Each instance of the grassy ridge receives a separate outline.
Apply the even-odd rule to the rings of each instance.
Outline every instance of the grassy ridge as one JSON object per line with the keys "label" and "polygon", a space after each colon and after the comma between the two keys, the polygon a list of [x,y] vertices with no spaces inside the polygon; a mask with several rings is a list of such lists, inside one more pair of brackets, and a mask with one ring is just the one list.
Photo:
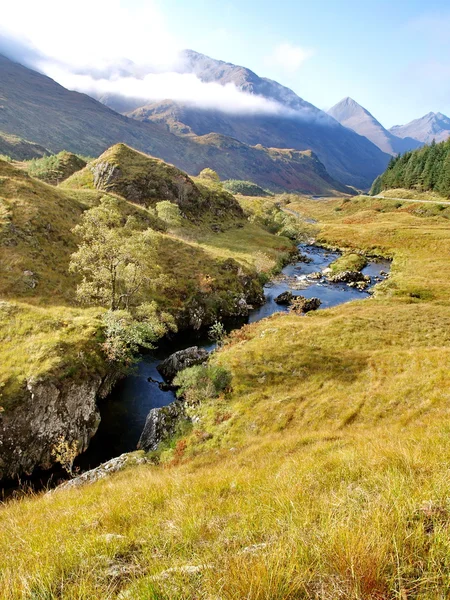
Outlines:
{"label": "grassy ridge", "polygon": [[359,198],[344,203],[340,200],[295,202],[290,208],[319,222],[321,242],[393,257],[391,277],[377,287],[375,297],[303,316],[278,315],[240,330],[214,359],[233,371],[233,391],[195,409],[198,418],[193,431],[161,455],[161,465],[137,466],[89,487],[11,503],[0,510],[0,588],[5,598],[118,598],[179,600],[199,598],[295,600],[304,598],[377,600],[383,598],[433,600],[450,595],[450,518],[448,468],[450,449],[448,367],[450,356],[450,229],[446,217],[419,212],[417,205],[399,209],[393,202]]}
{"label": "grassy ridge", "polygon": [[[100,318],[103,308],[85,308],[76,304],[75,291],[78,279],[68,271],[71,254],[76,250],[78,241],[72,231],[85,211],[112,196],[104,191],[80,187],[76,174],[74,188],[69,180],[62,186],[55,187],[33,178],[13,164],[0,160],[0,394],[0,406],[4,409],[20,400],[20,391],[29,377],[83,375],[101,368],[103,360],[95,340],[101,326]],[[173,314],[182,325],[191,307],[204,307],[204,319],[213,321],[219,310],[230,311],[236,294],[242,294],[245,276],[249,276],[248,291],[259,289],[256,265],[260,251],[267,255],[271,268],[287,256],[294,245],[288,239],[273,235],[246,220],[237,204],[237,215],[220,221],[224,231],[213,233],[210,224],[219,221],[217,216],[208,215],[207,207],[214,207],[215,192],[206,188],[201,199],[209,203],[197,223],[184,219],[182,226],[168,234],[153,212],[145,207],[117,196],[118,208],[125,218],[132,214],[143,228],[151,227],[159,232],[156,255],[159,268],[155,284],[148,289],[149,300],[156,300],[160,308]],[[229,196],[235,204],[235,199],[225,193],[220,201],[225,202]]]}

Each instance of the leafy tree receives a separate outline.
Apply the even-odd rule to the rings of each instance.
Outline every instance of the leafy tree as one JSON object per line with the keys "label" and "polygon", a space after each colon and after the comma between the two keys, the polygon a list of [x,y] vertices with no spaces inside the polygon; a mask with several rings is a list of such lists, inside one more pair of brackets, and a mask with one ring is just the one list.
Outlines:
{"label": "leafy tree", "polygon": [[156,236],[150,228],[142,231],[133,215],[126,218],[120,213],[116,199],[107,199],[98,206],[87,211],[84,215],[81,223],[74,228],[74,232],[82,239],[76,252],[72,255],[69,270],[82,275],[82,280],[77,289],[78,299],[82,302],[107,306],[113,311],[130,308],[144,285],[150,283],[155,274],[155,258]]}
{"label": "leafy tree", "polygon": [[205,168],[200,172],[199,177],[203,179],[207,179],[216,183],[220,183],[220,178],[216,171],[210,168]]}
{"label": "leafy tree", "polygon": [[169,201],[161,201],[156,204],[156,213],[159,219],[160,219],[165,223],[167,227],[176,227],[180,225],[182,221],[182,217],[181,212],[177,204],[173,203]]}

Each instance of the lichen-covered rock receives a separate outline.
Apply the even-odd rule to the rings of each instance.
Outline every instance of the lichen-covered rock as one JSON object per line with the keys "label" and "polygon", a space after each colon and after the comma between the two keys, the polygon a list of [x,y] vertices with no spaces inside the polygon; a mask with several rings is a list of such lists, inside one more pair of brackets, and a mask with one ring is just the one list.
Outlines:
{"label": "lichen-covered rock", "polygon": [[103,378],[99,375],[93,375],[88,379],[83,381],[29,380],[20,402],[0,414],[0,478],[11,478],[24,473],[29,474],[37,467],[50,468],[55,461],[51,453],[61,438],[70,445],[75,442],[78,454],[85,451],[100,422],[100,415],[97,404],[97,398],[106,396],[117,379],[114,372]]}
{"label": "lichen-covered rock", "polygon": [[320,307],[321,303],[320,299],[316,297],[310,298],[309,299],[302,296],[295,296],[292,301],[289,308],[290,311],[299,314],[301,314],[316,310]]}
{"label": "lichen-covered rock", "polygon": [[193,346],[186,349],[175,352],[162,362],[157,368],[160,374],[169,382],[173,380],[179,371],[181,371],[189,367],[203,363],[208,359],[209,354],[206,350],[197,346]]}
{"label": "lichen-covered rock", "polygon": [[78,476],[70,480],[63,483],[53,490],[47,493],[52,494],[56,490],[72,488],[93,483],[110,475],[124,468],[129,465],[138,465],[148,462],[146,458],[138,453],[125,453],[102,464],[95,468],[85,472]]}
{"label": "lichen-covered rock", "polygon": [[160,408],[152,409],[148,414],[144,428],[138,443],[138,448],[147,451],[153,451],[157,449],[160,443],[169,439],[174,436],[178,428],[181,419],[186,419],[184,404],[180,401],[176,401],[168,405]]}
{"label": "lichen-covered rock", "polygon": [[280,305],[289,305],[292,301],[294,297],[294,295],[289,291],[285,291],[280,294],[276,297],[274,298],[274,302]]}

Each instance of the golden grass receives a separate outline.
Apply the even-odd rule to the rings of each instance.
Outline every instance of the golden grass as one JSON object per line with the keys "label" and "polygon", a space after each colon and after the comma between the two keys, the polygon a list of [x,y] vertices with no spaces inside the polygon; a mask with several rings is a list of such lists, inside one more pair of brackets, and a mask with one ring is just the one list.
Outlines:
{"label": "golden grass", "polygon": [[233,371],[233,392],[197,408],[199,420],[184,444],[164,453],[161,464],[132,467],[92,486],[9,502],[0,512],[0,598],[176,600],[180,599],[319,600],[443,599],[450,596],[450,478],[449,375],[450,353],[450,228],[445,217],[426,217],[393,208],[387,212],[376,211],[376,201],[363,199],[316,202],[299,199],[292,209],[321,221],[320,240],[347,248],[377,252],[393,257],[391,277],[378,287],[375,297],[300,317],[280,314],[238,332],[214,359]]}

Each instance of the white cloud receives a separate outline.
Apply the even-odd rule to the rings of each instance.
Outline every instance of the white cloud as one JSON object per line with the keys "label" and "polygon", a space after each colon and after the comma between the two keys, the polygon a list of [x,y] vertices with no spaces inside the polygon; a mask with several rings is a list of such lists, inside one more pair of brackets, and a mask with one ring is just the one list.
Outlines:
{"label": "white cloud", "polygon": [[138,78],[132,76],[95,79],[89,75],[80,75],[66,72],[59,67],[54,66],[47,69],[49,75],[66,87],[98,97],[113,95],[118,95],[132,99],[140,99],[143,104],[154,101],[169,99],[195,105],[203,108],[220,110],[224,112],[239,113],[279,113],[282,109],[285,114],[287,110],[276,102],[268,100],[260,96],[242,92],[232,83],[221,85],[217,83],[204,83],[193,74],[183,74],[174,72],[158,73],[150,73]]}
{"label": "white cloud", "polygon": [[281,68],[286,71],[292,73],[297,71],[303,64],[307,60],[314,55],[314,51],[311,49],[303,48],[287,42],[275,47],[271,55],[267,57],[266,61],[268,65]]}
{"label": "white cloud", "polygon": [[131,3],[124,0],[78,0],[76,5],[56,0],[44,0],[40,2],[33,0],[22,0],[21,2],[7,3],[2,8],[2,29],[37,48],[43,54],[71,67],[96,66],[125,57],[140,64],[150,63],[164,67],[173,62],[180,48],[178,41],[171,34],[161,10],[155,0],[143,0]]}
{"label": "white cloud", "polygon": [[[184,44],[174,37],[156,0],[136,0],[132,3],[125,0],[78,0],[76,6],[56,0],[23,0],[19,3],[7,3],[2,9],[2,23],[0,27],[0,53],[3,47],[16,48],[16,53],[10,49],[10,57],[35,68],[48,75],[67,88],[88,93],[98,97],[114,94],[147,102],[169,99],[190,103],[206,108],[215,108],[229,112],[246,112],[273,113],[281,110],[281,104],[241,91],[233,84],[202,83],[195,75],[176,73],[180,64],[179,54]],[[35,53],[22,50],[28,46],[36,49]],[[228,35],[227,31],[220,31],[221,36]]]}

